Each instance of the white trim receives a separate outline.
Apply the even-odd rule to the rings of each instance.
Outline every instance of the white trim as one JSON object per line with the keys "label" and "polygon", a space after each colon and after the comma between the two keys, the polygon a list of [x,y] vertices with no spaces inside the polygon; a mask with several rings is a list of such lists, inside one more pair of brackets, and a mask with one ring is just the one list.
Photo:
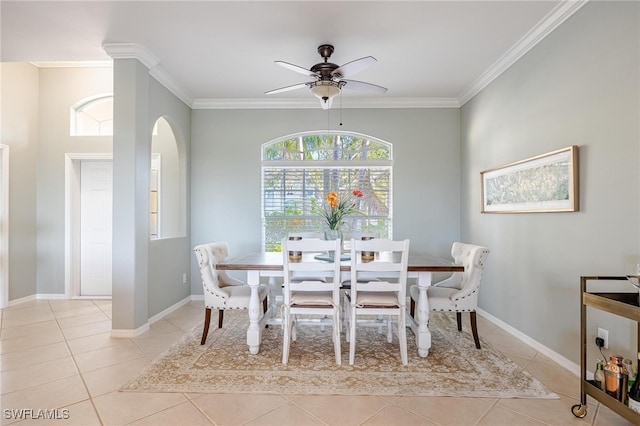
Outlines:
{"label": "white trim", "polygon": [[102,46],[106,53],[113,59],[137,59],[148,68],[151,69],[159,64],[159,60],[147,49],[141,45],[133,43],[104,43]]}
{"label": "white trim", "polygon": [[554,30],[587,3],[590,0],[563,0],[533,28],[526,34],[479,77],[462,93],[458,96],[458,103],[461,107],[481,91],[535,46],[545,38]]}
{"label": "white trim", "polygon": [[149,74],[153,77],[167,89],[188,106],[191,107],[194,101],[182,88],[179,84],[160,64],[159,64],[154,67],[150,69]]}
{"label": "white trim", "polygon": [[148,319],[147,323],[138,328],[134,330],[122,329],[112,329],[111,334],[111,338],[133,338],[137,337],[146,332],[150,330],[150,325],[162,319],[180,308],[185,305],[191,302],[193,296],[188,296],[180,301]]}
{"label": "white trim", "polygon": [[30,64],[38,68],[113,68],[113,60],[105,60],[103,61],[69,61],[49,62],[45,61],[35,62],[30,62]]}
{"label": "white trim", "polygon": [[105,43],[102,47],[109,56],[114,59],[137,59],[149,69],[149,74],[164,86],[168,90],[172,93],[188,106],[193,105],[193,99],[188,95],[174,78],[162,66],[157,58],[147,49],[142,45],[131,43]]}
{"label": "white trim", "polygon": [[36,299],[39,300],[64,300],[68,299],[65,294],[55,293],[47,293],[43,294],[40,293],[36,294]]}
{"label": "white trim", "polygon": [[[192,109],[300,109],[304,108],[309,109],[318,109],[318,100],[311,97],[308,99],[276,99],[274,98],[264,99],[195,99],[191,104]],[[345,98],[341,107],[344,109],[355,108],[458,108],[460,105],[457,99],[453,98],[381,98],[355,99]],[[333,104],[332,109],[340,109],[339,102]]]}
{"label": "white trim", "polygon": [[21,298],[9,301],[7,307],[11,307],[25,303],[32,301],[39,299],[38,298],[36,294],[31,295],[27,296]]}
{"label": "white trim", "polygon": [[0,237],[0,308],[6,307],[9,303],[9,206],[9,145],[0,144]]}
{"label": "white trim", "polygon": [[133,330],[127,329],[112,329],[110,335],[111,338],[128,338],[130,339],[138,337],[145,333],[149,331],[150,327],[148,322],[139,327]]}
{"label": "white trim", "polygon": [[185,298],[148,319],[148,324],[152,324],[160,320],[166,316],[177,310],[183,306],[191,302],[191,296],[184,297]]}
{"label": "white trim", "polygon": [[47,293],[43,294],[39,293],[37,294],[31,295],[10,301],[6,307],[11,307],[37,300],[64,300],[68,299],[65,294],[55,293]]}
{"label": "white trim", "polygon": [[481,309],[477,309],[478,314],[521,341],[554,361],[575,375],[580,377],[580,366],[528,336],[504,322]]}
{"label": "white trim", "polygon": [[75,298],[80,295],[79,282],[80,273],[79,270],[79,247],[78,243],[79,239],[79,170],[76,170],[76,166],[83,160],[113,160],[113,153],[66,153],[64,158],[65,166],[65,295],[67,299]]}

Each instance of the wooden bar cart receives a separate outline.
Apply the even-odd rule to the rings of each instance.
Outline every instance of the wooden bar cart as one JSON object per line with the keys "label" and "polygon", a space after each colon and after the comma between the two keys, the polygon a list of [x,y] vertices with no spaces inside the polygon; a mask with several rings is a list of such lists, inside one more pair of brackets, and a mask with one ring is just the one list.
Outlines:
{"label": "wooden bar cart", "polygon": [[640,329],[637,325],[640,321],[640,307],[638,302],[639,296],[638,292],[588,292],[586,288],[587,281],[596,280],[610,281],[621,280],[627,280],[627,276],[582,276],[580,281],[581,291],[581,364],[580,368],[581,374],[580,387],[581,403],[572,406],[571,410],[575,417],[583,418],[587,413],[587,394],[626,419],[635,424],[640,424],[640,415],[629,408],[623,403],[595,386],[593,380],[587,380],[586,376],[587,366],[587,334],[586,330],[587,324],[587,307],[593,308],[626,318],[636,322],[636,329],[638,350],[640,351]]}

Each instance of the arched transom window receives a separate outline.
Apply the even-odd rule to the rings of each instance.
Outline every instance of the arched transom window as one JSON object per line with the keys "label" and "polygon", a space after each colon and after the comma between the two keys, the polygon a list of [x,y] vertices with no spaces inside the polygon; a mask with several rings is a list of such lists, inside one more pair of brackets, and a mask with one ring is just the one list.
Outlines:
{"label": "arched transom window", "polygon": [[73,136],[109,136],[113,135],[113,94],[102,94],[83,99],[71,108],[71,115],[70,134]]}
{"label": "arched transom window", "polygon": [[376,235],[382,238],[392,238],[392,145],[386,142],[357,134],[337,133],[308,133],[291,136],[264,144],[262,148],[262,197],[263,247],[264,251],[280,251],[282,238],[295,232],[322,232],[328,228],[318,210],[324,205],[328,192],[336,192],[342,197],[358,188],[364,196],[355,200],[358,213],[346,216],[342,229],[347,239],[350,234],[364,233]]}

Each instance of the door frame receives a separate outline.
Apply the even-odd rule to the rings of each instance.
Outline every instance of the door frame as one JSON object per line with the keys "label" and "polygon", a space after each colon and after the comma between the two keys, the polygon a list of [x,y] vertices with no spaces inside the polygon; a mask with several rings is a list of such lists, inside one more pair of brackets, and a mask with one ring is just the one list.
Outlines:
{"label": "door frame", "polygon": [[113,155],[110,153],[66,153],[65,156],[65,298],[70,299],[111,299],[111,296],[80,296],[80,288],[80,164],[84,161],[113,161]]}
{"label": "door frame", "polygon": [[0,308],[4,308],[8,306],[9,302],[9,146],[4,144],[0,144],[0,255]]}

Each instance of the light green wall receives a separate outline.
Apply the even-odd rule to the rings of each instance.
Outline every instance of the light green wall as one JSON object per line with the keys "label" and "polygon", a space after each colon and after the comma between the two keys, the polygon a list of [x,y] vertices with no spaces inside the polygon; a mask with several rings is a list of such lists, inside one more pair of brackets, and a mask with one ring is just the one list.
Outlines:
{"label": "light green wall", "polygon": [[[462,161],[462,236],[465,240],[485,245],[491,249],[479,302],[482,309],[572,361],[579,363],[579,279],[581,275],[625,275],[628,261],[639,256],[639,212],[640,74],[640,4],[636,2],[590,2],[580,10],[462,108],[461,125]],[[579,145],[581,211],[572,213],[480,214],[480,171],[569,146]],[[612,350],[634,359],[635,335],[629,324],[589,311],[593,319],[588,326],[588,344],[594,341],[597,324],[609,329]],[[595,363],[595,345],[590,344],[590,369]]]}
{"label": "light green wall", "polygon": [[36,172],[38,149],[38,71],[34,66],[24,63],[0,63],[0,112],[1,116],[0,131],[0,143],[9,146],[9,236],[8,253],[1,254],[10,258],[8,292],[9,300],[14,300],[33,295],[37,292],[36,265],[36,240],[38,231],[36,221]]}
{"label": "light green wall", "polygon": [[[174,180],[172,193],[169,202],[174,204],[173,212],[177,226],[170,238],[151,241],[149,245],[148,300],[149,318],[172,306],[190,295],[190,263],[193,256],[190,241],[190,228],[187,220],[190,210],[189,202],[190,198],[189,182],[191,130],[191,109],[159,83],[151,77],[149,92],[149,125],[151,130],[158,117],[164,117],[170,125],[176,139],[177,151],[177,159],[172,160],[177,164],[178,170],[174,170],[168,178]],[[183,283],[183,273],[187,273],[187,284]]]}
{"label": "light green wall", "polygon": [[[459,238],[460,178],[459,109],[344,109],[340,120],[339,109],[332,109],[328,117],[327,112],[318,108],[295,110],[194,110],[192,116],[192,144],[191,185],[192,193],[191,240],[192,246],[206,242],[223,240],[229,242],[231,254],[261,249],[261,222],[260,173],[261,145],[268,141],[299,132],[333,129],[364,134],[393,143],[394,164],[393,177],[394,199],[394,238],[411,238],[412,249],[428,251],[449,257],[451,242]],[[201,294],[203,290],[194,258],[192,264],[192,293]]]}

